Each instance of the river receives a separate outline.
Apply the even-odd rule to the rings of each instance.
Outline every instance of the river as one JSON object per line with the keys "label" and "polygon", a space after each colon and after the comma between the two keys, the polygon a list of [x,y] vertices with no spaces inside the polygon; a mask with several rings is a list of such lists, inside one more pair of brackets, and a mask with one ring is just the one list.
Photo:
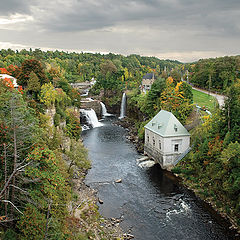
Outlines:
{"label": "river", "polygon": [[[137,153],[133,144],[126,139],[126,130],[113,124],[111,119],[104,122],[104,126],[85,131],[83,131],[82,135],[85,147],[88,149],[90,158],[92,162],[92,167],[86,177],[85,183],[92,188],[97,190],[99,198],[104,201],[99,206],[99,210],[102,215],[107,218],[123,218],[121,225],[122,229],[127,232],[130,229],[136,240],[181,240],[187,239],[196,240],[202,240],[215,239],[213,240],[233,239],[222,224],[219,223],[219,219],[215,217],[207,211],[202,202],[197,199],[192,193],[180,185],[172,175],[167,172],[162,170],[158,165],[148,168],[140,168],[136,159],[143,157]],[[114,183],[118,179],[122,179],[122,183]]]}

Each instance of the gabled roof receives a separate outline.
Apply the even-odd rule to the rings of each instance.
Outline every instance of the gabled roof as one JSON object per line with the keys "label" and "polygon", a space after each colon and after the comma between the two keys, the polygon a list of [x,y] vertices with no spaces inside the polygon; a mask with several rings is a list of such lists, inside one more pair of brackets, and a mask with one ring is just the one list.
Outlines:
{"label": "gabled roof", "polygon": [[145,128],[163,137],[178,136],[190,136],[190,134],[185,128],[172,113],[164,110],[161,110],[149,123],[145,125]]}
{"label": "gabled roof", "polygon": [[154,77],[154,73],[148,73],[144,75],[143,78],[144,79],[153,79]]}

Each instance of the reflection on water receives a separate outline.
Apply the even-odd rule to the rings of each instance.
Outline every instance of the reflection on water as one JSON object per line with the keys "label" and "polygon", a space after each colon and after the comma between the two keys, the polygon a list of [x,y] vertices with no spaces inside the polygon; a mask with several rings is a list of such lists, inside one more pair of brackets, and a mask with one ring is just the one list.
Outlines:
{"label": "reflection on water", "polygon": [[[185,239],[198,240],[205,239],[231,239],[224,230],[203,208],[195,198],[186,190],[178,186],[174,179],[170,177],[166,171],[162,171],[158,165],[143,167],[139,167],[137,161],[140,157],[132,144],[125,139],[125,130],[118,126],[112,125],[110,121],[105,121],[103,127],[89,130],[83,132],[84,145],[89,149],[89,157],[92,161],[92,168],[89,172],[86,178],[86,183],[93,188],[98,190],[98,194],[104,203],[100,206],[100,213],[106,217],[119,217],[123,216],[124,220],[121,224],[122,228],[126,231],[131,228],[136,240],[151,240],[162,239],[160,240]],[[122,178],[122,183],[114,183],[118,178]]]}

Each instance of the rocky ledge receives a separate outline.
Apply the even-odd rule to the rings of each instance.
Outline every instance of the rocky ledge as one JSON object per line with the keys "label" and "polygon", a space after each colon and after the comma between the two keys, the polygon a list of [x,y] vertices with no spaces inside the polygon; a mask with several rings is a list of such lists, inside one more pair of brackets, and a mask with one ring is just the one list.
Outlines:
{"label": "rocky ledge", "polygon": [[134,144],[136,148],[139,153],[143,153],[144,151],[144,143],[138,136],[138,132],[136,127],[134,121],[126,117],[125,118],[120,120],[115,123],[120,126],[121,126],[127,130],[128,134],[126,138]]}

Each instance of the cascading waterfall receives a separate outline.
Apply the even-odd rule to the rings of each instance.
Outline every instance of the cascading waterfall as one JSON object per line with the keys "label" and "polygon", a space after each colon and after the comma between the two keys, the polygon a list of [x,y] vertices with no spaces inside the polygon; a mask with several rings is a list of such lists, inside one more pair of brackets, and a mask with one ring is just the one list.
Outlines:
{"label": "cascading waterfall", "polygon": [[108,116],[112,116],[112,114],[108,113],[106,107],[104,103],[100,102],[102,110],[102,115],[103,117]]}
{"label": "cascading waterfall", "polygon": [[103,126],[103,124],[99,122],[95,111],[92,109],[88,110],[82,109],[80,110],[82,114],[83,114],[85,118],[88,123],[89,124],[94,128]]}
{"label": "cascading waterfall", "polygon": [[126,93],[123,93],[122,98],[121,107],[120,111],[120,115],[119,119],[121,119],[125,117],[126,115],[125,116],[126,112]]}

